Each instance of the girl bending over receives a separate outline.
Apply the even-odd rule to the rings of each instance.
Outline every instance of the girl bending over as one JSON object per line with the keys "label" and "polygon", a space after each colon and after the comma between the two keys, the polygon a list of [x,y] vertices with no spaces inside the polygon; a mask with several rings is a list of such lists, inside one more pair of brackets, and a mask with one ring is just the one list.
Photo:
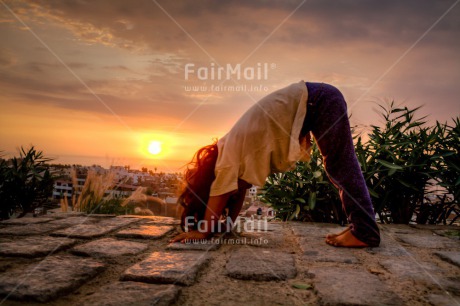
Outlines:
{"label": "girl bending over", "polygon": [[343,96],[339,90],[329,84],[305,82],[301,81],[269,94],[254,105],[242,116],[228,133],[216,143],[202,148],[196,153],[192,166],[185,174],[186,186],[178,202],[184,207],[180,223],[186,231],[173,238],[171,242],[208,238],[218,227],[223,210],[228,209],[228,215],[234,223],[242,207],[246,191],[252,185],[263,186],[268,175],[275,172],[284,172],[293,168],[297,161],[307,161],[309,157],[310,135],[314,137],[322,154],[326,171],[331,181],[339,190],[342,205],[348,219],[349,227],[340,233],[327,235],[326,242],[332,246],[353,247],[379,246],[380,236],[368,190],[355,154],[347,113],[347,107]]}

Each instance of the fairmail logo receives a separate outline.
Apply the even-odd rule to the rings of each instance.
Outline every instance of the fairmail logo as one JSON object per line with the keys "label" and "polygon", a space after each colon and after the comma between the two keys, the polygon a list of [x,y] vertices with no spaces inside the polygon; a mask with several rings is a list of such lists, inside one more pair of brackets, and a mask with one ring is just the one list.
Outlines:
{"label": "fairmail logo", "polygon": [[253,66],[243,66],[240,64],[235,64],[217,65],[213,62],[208,66],[197,66],[193,63],[187,63],[184,68],[184,76],[185,80],[196,79],[203,81],[213,80],[244,80],[248,81],[261,80],[268,80],[269,70],[276,68],[276,64],[262,63],[258,63]]}

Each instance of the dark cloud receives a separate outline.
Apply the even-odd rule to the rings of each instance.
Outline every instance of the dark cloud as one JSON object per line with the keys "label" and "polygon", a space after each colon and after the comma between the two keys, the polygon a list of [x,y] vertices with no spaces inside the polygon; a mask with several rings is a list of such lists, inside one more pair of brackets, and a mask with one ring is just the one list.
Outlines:
{"label": "dark cloud", "polygon": [[[369,1],[365,0],[353,1],[317,1],[305,1],[299,9],[271,39],[272,42],[290,42],[294,44],[310,43],[322,44],[353,43],[359,41],[373,41],[377,44],[399,44],[416,39],[450,7],[452,1]],[[56,1],[33,2],[36,10],[43,16],[52,16],[73,29],[77,35],[83,39],[108,43],[117,43],[116,39],[127,42],[126,46],[133,48],[144,45],[154,50],[165,50],[174,51],[178,48],[193,48],[194,43],[190,39],[163,11],[155,2],[149,0],[132,2],[122,1]],[[228,48],[234,42],[245,42],[251,45],[264,39],[302,1],[157,1],[159,5],[196,40],[204,46],[220,44],[222,48]],[[433,37],[438,35],[447,44],[441,33],[460,31],[460,21],[455,17],[460,8],[454,8],[432,32]]]}
{"label": "dark cloud", "polygon": [[[110,115],[114,113],[121,117],[147,117],[159,119],[163,117],[172,119],[179,122],[188,116],[198,104],[202,102],[201,98],[187,96],[182,87],[172,91],[162,90],[163,84],[137,80],[117,82],[113,80],[99,81],[91,81],[85,82],[97,96],[88,91],[81,83],[73,81],[58,81],[54,79],[37,77],[44,72],[42,68],[34,71],[34,75],[29,77],[21,75],[0,73],[0,86],[3,90],[2,94],[4,99],[37,105],[52,105],[65,110],[81,110],[103,115]],[[134,88],[140,88],[141,93],[133,94],[129,93]],[[120,69],[120,67],[111,67],[115,69]],[[37,65],[38,68],[44,65]]]}
{"label": "dark cloud", "polygon": [[[98,65],[91,59],[85,62],[85,49],[64,50],[69,57],[79,59],[66,64],[77,72],[86,72],[84,80],[115,111],[129,116],[159,114],[179,119],[184,117],[203,99],[201,95],[193,96],[184,92],[183,66],[190,61],[202,65],[209,65],[208,51],[219,63],[236,63],[247,57],[302,1],[160,1],[156,2],[175,20],[170,19],[155,1],[147,0],[133,2],[124,0],[80,1],[41,0],[37,1],[7,1],[15,12],[44,32],[53,24],[69,30],[80,42],[95,45],[100,44],[131,51],[133,55],[152,55],[152,59],[146,60],[144,72],[124,63]],[[336,65],[344,59],[353,70],[342,70],[342,78],[375,80],[452,5],[453,1],[396,1],[340,0],[336,1],[310,0],[304,3],[257,51],[248,61],[253,62],[264,60],[278,63],[280,67],[277,72],[280,84],[295,81],[302,68],[307,74],[316,69],[315,76],[330,76],[342,68]],[[389,74],[388,87],[377,94],[404,93],[404,84],[411,90],[423,93],[425,87],[436,92],[436,88],[417,84],[430,84],[430,65],[439,66],[438,61],[445,63],[457,61],[457,66],[445,64],[445,70],[436,70],[436,78],[448,79],[441,88],[450,104],[457,91],[455,84],[460,75],[448,67],[458,67],[460,19],[456,18],[460,10],[460,6],[453,9],[416,47],[404,61],[406,70],[414,70],[411,76],[396,70],[399,76]],[[68,109],[83,109],[96,112],[107,111],[76,79],[57,78],[61,63],[29,58],[12,73],[5,73],[0,81],[10,94],[29,99],[33,103],[50,103]],[[219,105],[223,111],[231,110],[231,102],[237,100],[237,95],[227,94],[227,100]],[[13,65],[13,56],[0,51],[0,65]],[[423,78],[418,72],[421,63],[425,64]],[[413,57],[413,52],[423,52],[425,56]],[[97,71],[100,75],[94,77],[87,71]],[[436,54],[444,54],[443,58],[436,58]],[[161,58],[157,54],[169,54]],[[357,84],[364,87],[370,84]]]}
{"label": "dark cloud", "polygon": [[17,60],[12,51],[8,49],[4,48],[0,48],[0,67],[7,68],[5,67],[9,67],[15,64]]}

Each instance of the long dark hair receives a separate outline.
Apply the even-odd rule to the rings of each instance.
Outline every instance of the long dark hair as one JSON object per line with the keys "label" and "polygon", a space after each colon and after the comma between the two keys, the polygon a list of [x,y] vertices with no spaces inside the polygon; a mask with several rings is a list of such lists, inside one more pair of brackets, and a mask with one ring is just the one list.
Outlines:
{"label": "long dark hair", "polygon": [[[181,226],[183,230],[190,230],[197,229],[197,222],[203,219],[209,197],[211,185],[215,178],[215,172],[214,172],[218,154],[217,141],[214,144],[203,147],[196,152],[192,161],[188,165],[184,178],[185,178],[185,186],[177,202],[184,208],[181,216]],[[185,228],[185,219],[192,216],[194,221],[192,226],[186,229]]]}

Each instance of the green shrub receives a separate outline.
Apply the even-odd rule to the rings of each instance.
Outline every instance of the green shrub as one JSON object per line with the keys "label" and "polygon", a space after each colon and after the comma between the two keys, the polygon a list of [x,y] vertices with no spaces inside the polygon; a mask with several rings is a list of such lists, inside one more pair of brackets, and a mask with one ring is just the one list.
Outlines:
{"label": "green shrub", "polygon": [[444,192],[437,194],[435,198],[431,197],[427,198],[425,202],[421,205],[417,211],[417,223],[423,224],[427,223],[432,224],[452,224],[460,217],[460,209],[459,204],[460,188],[460,118],[458,117],[453,119],[453,125],[443,124],[437,123],[435,128],[438,134],[438,143],[436,151],[432,158],[434,162],[435,171],[432,178],[440,187],[444,188]]}
{"label": "green shrub", "polygon": [[309,163],[303,162],[298,162],[294,170],[283,173],[276,173],[269,176],[264,186],[260,197],[262,201],[270,204],[276,211],[277,217],[283,220],[294,220],[325,222],[342,223],[346,220],[341,208],[341,204],[337,189],[330,182],[325,172],[322,161],[321,155],[316,144],[313,143],[311,159]]}
{"label": "green shrub", "polygon": [[453,196],[453,202],[458,204],[460,199],[460,124],[460,117],[453,119],[453,125],[443,124],[437,123],[438,128],[442,136],[439,140],[439,147],[434,158],[436,161],[436,173],[434,177],[439,183],[439,185],[445,188],[447,192]]}
{"label": "green shrub", "polygon": [[423,205],[425,190],[435,170],[433,168],[434,162],[432,158],[438,144],[438,131],[424,126],[423,118],[414,120],[414,113],[419,109],[396,108],[392,102],[388,108],[382,107],[381,115],[385,120],[385,127],[372,126],[372,132],[368,135],[369,139],[365,144],[359,136],[356,146],[356,152],[373,201],[375,211],[379,214],[380,220],[385,223],[402,223],[406,224],[410,222],[417,206]]}
{"label": "green shrub", "polygon": [[32,211],[46,202],[48,198],[52,194],[54,179],[49,170],[49,166],[46,163],[52,159],[43,158],[43,152],[37,151],[33,146],[26,152],[23,147],[19,150],[20,157],[15,157],[8,161],[4,160],[0,160],[0,219],[7,219],[16,214],[19,218]]}
{"label": "green shrub", "polygon": [[[382,127],[373,125],[371,130],[366,136],[364,141],[362,135],[357,135],[355,149],[375,210],[381,223],[400,223],[407,224],[412,221],[421,224],[452,223],[460,217],[459,203],[460,189],[460,118],[454,119],[452,125],[436,123],[433,127],[426,126],[425,118],[416,118],[415,114],[419,108],[397,108],[393,102],[387,107],[381,106],[381,115],[385,122]],[[326,176],[319,151],[314,145],[311,163],[298,163],[297,168],[289,172],[273,174],[269,176],[262,190],[261,200],[270,204],[276,211],[279,218],[283,220],[295,220],[343,223],[346,219],[342,211],[339,197],[336,189]],[[445,188],[444,194],[438,194],[436,198],[427,196],[435,184]]]}

